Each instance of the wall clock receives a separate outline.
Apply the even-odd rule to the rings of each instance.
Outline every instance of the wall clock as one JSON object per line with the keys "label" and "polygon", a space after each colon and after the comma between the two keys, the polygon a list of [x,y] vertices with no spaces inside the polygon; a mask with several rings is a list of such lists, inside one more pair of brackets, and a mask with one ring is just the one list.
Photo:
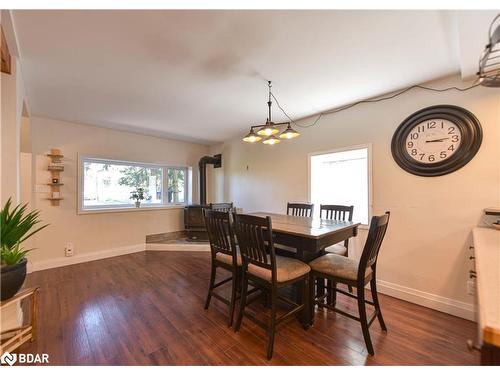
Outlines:
{"label": "wall clock", "polygon": [[479,149],[482,141],[482,128],[477,118],[469,111],[460,107],[449,105],[438,105],[425,108],[416,112],[405,119],[399,126],[393,136],[391,146],[392,155],[397,164],[406,171],[415,175],[424,176],[438,176],[447,174],[457,170],[465,165],[472,159]]}

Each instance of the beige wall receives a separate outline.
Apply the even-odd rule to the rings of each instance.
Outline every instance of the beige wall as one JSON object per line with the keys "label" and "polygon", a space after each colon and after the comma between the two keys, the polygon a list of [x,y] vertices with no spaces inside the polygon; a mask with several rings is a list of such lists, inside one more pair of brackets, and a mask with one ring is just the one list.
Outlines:
{"label": "beige wall", "polygon": [[[500,94],[497,89],[477,88],[467,92],[434,93],[417,89],[393,100],[374,104],[364,104],[346,111],[323,118],[317,126],[309,129],[299,129],[302,137],[272,147],[260,144],[245,144],[238,139],[212,148],[211,153],[223,151],[224,170],[215,170],[211,179],[214,184],[212,193],[216,200],[232,201],[246,211],[261,210],[284,212],[287,201],[306,201],[308,197],[308,153],[368,143],[373,144],[373,214],[379,214],[389,209],[392,213],[390,226],[379,260],[379,278],[387,293],[445,311],[471,318],[472,298],[466,292],[467,273],[469,269],[468,244],[472,227],[481,223],[483,207],[500,206]],[[437,104],[453,104],[467,108],[477,116],[483,127],[484,139],[480,150],[474,159],[462,169],[446,176],[427,178],[411,175],[399,168],[392,158],[390,144],[393,133],[402,120],[420,108]],[[454,78],[443,81],[429,83],[434,86],[464,85]],[[358,254],[367,232],[362,231],[353,244]],[[310,119],[302,123],[311,123]]]}
{"label": "beige wall", "polygon": [[16,204],[19,200],[19,165],[21,116],[22,112],[24,96],[24,88],[17,57],[11,56],[12,70],[12,74],[1,73],[0,92],[1,107],[0,128],[0,148],[1,152],[0,165],[1,177],[0,190],[1,202],[4,203],[11,197]]}
{"label": "beige wall", "polygon": [[[50,173],[46,170],[49,160],[45,155],[52,148],[59,148],[64,155],[65,170],[61,174],[61,179],[64,184],[61,190],[64,199],[59,206],[51,206],[46,193],[35,193],[35,207],[41,210],[41,217],[45,223],[50,223],[49,227],[42,231],[35,239],[37,249],[29,258],[36,269],[65,264],[65,261],[88,260],[89,254],[117,249],[114,255],[145,242],[145,236],[149,234],[180,230],[183,226],[183,212],[180,208],[129,212],[98,213],[81,215],[77,214],[77,186],[78,154],[122,160],[161,163],[193,167],[193,193],[196,201],[197,193],[197,164],[200,158],[208,152],[208,146],[176,141],[90,126],[41,118],[31,117],[32,135],[32,147],[35,166],[34,184],[44,185],[50,180]],[[64,259],[64,250],[66,242],[73,242],[75,247],[74,259]]]}

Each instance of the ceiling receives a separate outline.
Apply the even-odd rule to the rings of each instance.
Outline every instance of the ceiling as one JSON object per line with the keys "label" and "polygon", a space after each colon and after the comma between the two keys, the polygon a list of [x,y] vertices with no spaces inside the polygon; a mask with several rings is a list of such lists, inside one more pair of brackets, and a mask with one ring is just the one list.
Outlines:
{"label": "ceiling", "polygon": [[[327,11],[176,11],[172,10],[126,11],[25,11],[13,11],[13,15],[30,112],[34,115],[202,143],[211,144],[242,135],[249,127],[266,121],[267,79],[272,80],[274,93],[291,116],[299,118],[354,101],[459,72],[468,77],[475,72],[478,56],[486,42],[487,28],[496,11]],[[275,120],[285,120],[275,107]]]}

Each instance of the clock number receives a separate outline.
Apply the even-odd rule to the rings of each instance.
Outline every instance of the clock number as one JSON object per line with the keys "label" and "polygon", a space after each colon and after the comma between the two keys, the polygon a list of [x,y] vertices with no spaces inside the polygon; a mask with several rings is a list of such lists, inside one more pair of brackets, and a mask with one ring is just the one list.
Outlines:
{"label": "clock number", "polygon": [[416,154],[417,156],[417,149],[412,149],[411,152],[411,154],[415,156]]}
{"label": "clock number", "polygon": [[410,136],[411,139],[414,140],[418,139],[418,135],[419,137],[418,133],[412,133]]}
{"label": "clock number", "polygon": [[455,149],[454,145],[450,145],[450,147],[448,147],[449,152],[450,151],[454,151]]}
{"label": "clock number", "polygon": [[432,154],[428,156],[428,161],[433,162],[435,161],[435,156]]}
{"label": "clock number", "polygon": [[408,148],[412,148],[413,147],[413,143],[414,142],[410,141],[407,143],[408,147]]}
{"label": "clock number", "polygon": [[444,127],[444,121],[441,121],[441,129],[445,128]]}
{"label": "clock number", "polygon": [[445,158],[447,157],[446,151],[441,151],[440,154],[440,158],[444,159]]}
{"label": "clock number", "polygon": [[417,129],[419,133],[420,132],[424,132],[425,130],[425,126],[423,125],[419,125]]}
{"label": "clock number", "polygon": [[421,153],[423,154],[419,154],[420,158],[420,160],[424,160],[423,159],[425,155],[425,153]]}
{"label": "clock number", "polygon": [[458,142],[459,140],[459,136],[457,135],[453,135],[452,138],[452,142]]}
{"label": "clock number", "polygon": [[454,134],[455,128],[453,127],[449,127],[448,130],[448,134]]}
{"label": "clock number", "polygon": [[434,121],[430,122],[427,123],[427,128],[430,129],[434,129],[436,125],[436,122]]}

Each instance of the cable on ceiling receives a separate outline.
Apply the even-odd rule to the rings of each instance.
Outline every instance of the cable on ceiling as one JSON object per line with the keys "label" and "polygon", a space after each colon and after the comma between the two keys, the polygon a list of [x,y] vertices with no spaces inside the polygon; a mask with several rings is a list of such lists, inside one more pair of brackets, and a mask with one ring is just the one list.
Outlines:
{"label": "cable on ceiling", "polygon": [[277,106],[288,120],[293,124],[298,127],[303,128],[307,128],[315,126],[324,115],[332,114],[349,109],[360,104],[368,103],[372,103],[379,102],[392,99],[401,95],[407,92],[416,88],[429,91],[438,92],[455,91],[464,92],[472,89],[480,85],[480,83],[477,83],[470,86],[463,88],[458,87],[454,86],[443,88],[436,88],[420,85],[414,85],[407,87],[388,96],[381,97],[377,98],[369,99],[362,100],[349,104],[330,110],[320,112],[312,123],[307,125],[302,125],[298,123],[289,116],[287,112],[283,109],[278,100],[272,92],[271,95],[275,101]]}

